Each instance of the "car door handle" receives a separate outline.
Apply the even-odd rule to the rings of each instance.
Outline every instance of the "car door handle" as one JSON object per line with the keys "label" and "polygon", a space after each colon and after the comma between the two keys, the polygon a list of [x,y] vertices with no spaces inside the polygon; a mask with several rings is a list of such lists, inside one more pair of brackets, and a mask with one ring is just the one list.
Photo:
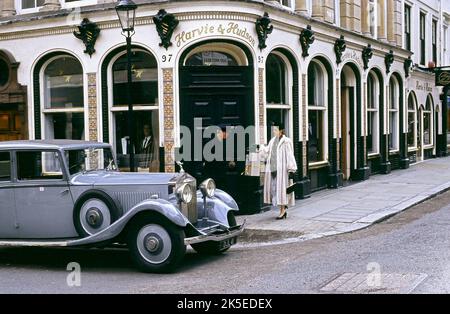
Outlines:
{"label": "car door handle", "polygon": [[64,195],[68,193],[69,191],[69,189],[65,189],[61,191],[60,194],[60,195]]}

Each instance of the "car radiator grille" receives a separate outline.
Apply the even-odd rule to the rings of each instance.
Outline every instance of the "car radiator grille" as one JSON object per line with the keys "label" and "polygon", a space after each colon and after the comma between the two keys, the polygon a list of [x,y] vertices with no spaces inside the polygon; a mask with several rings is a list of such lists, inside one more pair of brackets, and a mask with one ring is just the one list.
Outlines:
{"label": "car radiator grille", "polygon": [[139,203],[145,200],[153,198],[156,196],[159,198],[161,196],[160,193],[150,192],[117,192],[119,193],[115,193],[116,200],[120,203],[119,204],[125,213],[126,212]]}
{"label": "car radiator grille", "polygon": [[196,194],[196,183],[195,179],[190,181],[184,181],[190,185],[192,190],[194,194],[191,201],[187,204],[182,202],[181,204],[181,208],[180,208],[182,212],[188,219],[192,224],[196,223],[198,219],[197,201]]}

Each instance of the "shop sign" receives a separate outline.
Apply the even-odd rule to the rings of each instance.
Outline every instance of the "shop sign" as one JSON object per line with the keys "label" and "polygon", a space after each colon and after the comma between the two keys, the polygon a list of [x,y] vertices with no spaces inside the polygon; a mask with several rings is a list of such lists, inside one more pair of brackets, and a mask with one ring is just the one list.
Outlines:
{"label": "shop sign", "polygon": [[450,85],[450,70],[438,70],[436,73],[436,86],[446,86]]}
{"label": "shop sign", "polygon": [[416,91],[422,91],[430,93],[433,92],[433,86],[428,82],[416,81]]}
{"label": "shop sign", "polygon": [[252,35],[247,28],[242,26],[238,23],[234,22],[230,22],[228,23],[222,23],[218,25],[214,25],[206,24],[198,27],[189,31],[182,31],[175,36],[176,47],[180,47],[184,44],[196,39],[213,35],[226,35],[240,38],[246,41],[255,48],[256,41],[255,36]]}

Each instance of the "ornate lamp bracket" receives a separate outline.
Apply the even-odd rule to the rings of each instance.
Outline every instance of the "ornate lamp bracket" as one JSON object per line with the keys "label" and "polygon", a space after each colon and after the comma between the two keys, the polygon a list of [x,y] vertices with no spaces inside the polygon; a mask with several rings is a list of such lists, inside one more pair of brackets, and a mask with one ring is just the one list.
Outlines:
{"label": "ornate lamp bracket", "polygon": [[78,27],[78,31],[74,31],[73,33],[75,37],[83,41],[86,48],[83,52],[90,55],[90,58],[94,52],[95,54],[95,44],[98,37],[100,33],[100,29],[96,23],[90,21],[86,18],[84,18],[81,23]]}
{"label": "ornate lamp bracket", "polygon": [[410,75],[410,73],[413,62],[411,58],[411,56],[409,56],[408,59],[406,59],[404,63],[405,76],[407,79]]}
{"label": "ornate lamp bracket", "polygon": [[346,49],[347,48],[345,39],[343,35],[341,35],[340,38],[335,41],[334,49],[336,56],[336,60],[337,64],[340,64],[342,61],[342,57],[343,53]]}
{"label": "ornate lamp bracket", "polygon": [[174,32],[180,21],[172,14],[168,13],[162,8],[153,18],[154,23],[155,23],[158,34],[161,40],[160,46],[164,47],[167,50],[172,44],[171,40]]}
{"label": "ornate lamp bracket", "polygon": [[273,25],[271,25],[271,20],[269,17],[269,13],[265,12],[263,17],[258,18],[256,21],[256,31],[258,36],[259,46],[261,50],[267,47],[266,45],[266,41],[268,37],[268,35],[272,33],[273,29]]}
{"label": "ornate lamp bracket", "polygon": [[306,29],[303,29],[300,35],[300,42],[302,49],[302,56],[305,58],[309,56],[309,51],[310,47],[314,42],[315,40],[314,31],[312,31],[311,25],[308,25]]}
{"label": "ornate lamp bracket", "polygon": [[386,54],[385,57],[386,72],[387,74],[391,72],[390,71],[392,65],[394,61],[394,55],[393,50],[390,50],[389,53]]}
{"label": "ornate lamp bracket", "polygon": [[369,62],[370,60],[373,56],[373,49],[371,45],[372,44],[368,44],[368,46],[363,49],[362,53],[362,57],[364,65],[364,70],[367,70],[369,67]]}

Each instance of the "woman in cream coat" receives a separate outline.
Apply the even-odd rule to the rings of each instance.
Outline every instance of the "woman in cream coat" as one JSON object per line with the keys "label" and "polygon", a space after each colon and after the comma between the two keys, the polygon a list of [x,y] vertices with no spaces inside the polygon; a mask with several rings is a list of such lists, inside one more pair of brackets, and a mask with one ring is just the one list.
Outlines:
{"label": "woman in cream coat", "polygon": [[294,193],[288,194],[287,195],[286,190],[294,182],[289,178],[289,174],[297,172],[297,166],[294,155],[292,141],[285,134],[284,126],[280,125],[281,126],[274,126],[273,129],[274,137],[272,138],[267,146],[262,146],[260,150],[260,158],[266,161],[264,184],[264,202],[276,206],[280,206],[280,214],[276,219],[282,219],[287,218],[287,206],[295,206],[295,198]]}

